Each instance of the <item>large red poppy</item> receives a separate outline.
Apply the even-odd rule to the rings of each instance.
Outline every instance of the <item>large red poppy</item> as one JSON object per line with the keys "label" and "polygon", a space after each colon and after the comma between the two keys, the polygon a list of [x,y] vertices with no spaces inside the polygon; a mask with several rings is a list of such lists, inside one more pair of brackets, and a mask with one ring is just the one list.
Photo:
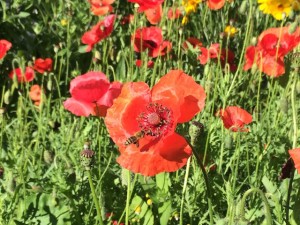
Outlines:
{"label": "large red poppy", "polygon": [[12,44],[8,41],[3,39],[1,40],[0,41],[0,60],[5,56],[7,52],[12,46]]}
{"label": "large red poppy", "polygon": [[156,27],[146,27],[138,29],[137,29],[135,33],[132,37],[133,42],[134,46],[134,51],[139,52],[146,51],[144,50],[148,49],[148,55],[151,57],[156,57],[160,55],[164,55],[171,50],[172,45],[169,41],[165,41],[163,40],[162,31],[160,28]]}
{"label": "large red poppy", "polygon": [[192,152],[191,149],[184,138],[175,132],[177,123],[183,123],[189,121],[204,108],[205,100],[206,95],[203,88],[198,84],[191,77],[180,70],[173,70],[161,78],[159,82],[150,90],[149,86],[143,82],[131,82],[124,84],[121,94],[114,102],[113,106],[108,110],[105,122],[110,135],[113,140],[119,148],[121,154],[117,160],[120,165],[136,173],[140,173],[146,176],[152,176],[162,172],[170,172],[175,171],[184,166]]}
{"label": "large red poppy", "polygon": [[142,12],[148,9],[157,7],[157,6],[162,4],[165,1],[163,0],[128,0],[128,2],[135,3],[139,4],[139,10],[137,11]]}
{"label": "large red poppy", "polygon": [[91,6],[91,10],[94,15],[98,15],[99,16],[104,15],[108,13],[113,11],[113,7],[110,5],[113,4],[115,0],[89,0],[89,2]]}
{"label": "large red poppy", "polygon": [[120,93],[122,85],[120,82],[116,82],[110,83],[105,75],[101,72],[90,72],[79,76],[72,80],[70,86],[70,92],[72,97],[67,99],[63,104],[65,108],[74,114],[78,116],[89,116],[90,114],[98,116],[105,116],[108,108],[112,105],[113,101]]}
{"label": "large red poppy", "polygon": [[43,58],[39,58],[35,60],[33,68],[38,72],[42,74],[46,71],[51,71],[52,67],[52,60],[51,58],[41,59]]}
{"label": "large red poppy", "polygon": [[295,167],[300,175],[300,148],[294,148],[296,149],[292,149],[288,151],[290,155],[294,162]]}
{"label": "large red poppy", "polygon": [[23,70],[21,68],[17,68],[13,70],[9,73],[9,76],[12,80],[14,76],[16,76],[18,81],[18,82],[22,83],[25,82],[29,82],[33,80],[35,75],[34,70],[33,71],[32,67],[26,67],[24,73]]}
{"label": "large red poppy", "polygon": [[269,76],[277,77],[283,75],[285,72],[284,60],[284,56],[294,49],[300,42],[300,27],[294,33],[290,34],[287,27],[282,28],[271,28],[261,33],[258,39],[258,42],[256,46],[249,46],[246,50],[245,57],[246,61],[244,65],[244,70],[248,70],[255,64],[257,65],[258,69]]}
{"label": "large red poppy", "polygon": [[113,29],[114,21],[116,16],[113,13],[112,15],[106,16],[103,21],[101,21],[94,26],[90,31],[85,32],[81,39],[82,43],[88,45],[86,49],[86,52],[90,52],[95,44],[102,40],[106,38],[112,33]]}
{"label": "large red poppy", "polygon": [[236,106],[228,106],[227,108],[219,110],[217,114],[217,116],[220,116],[223,121],[224,127],[227,129],[229,129],[234,132],[248,132],[249,130],[250,129],[243,127],[246,125],[252,122],[252,116],[245,110]]}

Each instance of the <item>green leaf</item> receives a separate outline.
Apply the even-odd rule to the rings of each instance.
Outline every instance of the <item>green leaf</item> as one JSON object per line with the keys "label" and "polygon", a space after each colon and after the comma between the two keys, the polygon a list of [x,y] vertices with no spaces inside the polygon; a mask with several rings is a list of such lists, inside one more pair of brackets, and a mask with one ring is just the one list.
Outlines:
{"label": "green leaf", "polygon": [[160,218],[160,225],[167,225],[169,221],[170,216],[171,218],[172,208],[171,201],[167,201],[163,203],[161,207],[159,207],[158,212],[159,210]]}

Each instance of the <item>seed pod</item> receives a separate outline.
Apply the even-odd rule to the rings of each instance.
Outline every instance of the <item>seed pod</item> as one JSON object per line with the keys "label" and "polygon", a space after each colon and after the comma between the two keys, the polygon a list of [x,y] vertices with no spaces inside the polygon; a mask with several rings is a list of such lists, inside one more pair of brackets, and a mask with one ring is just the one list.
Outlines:
{"label": "seed pod", "polygon": [[49,78],[48,82],[47,80],[47,84],[46,87],[47,85],[47,90],[51,91],[53,86],[53,83],[51,78]]}
{"label": "seed pod", "polygon": [[224,143],[224,147],[227,149],[232,149],[233,145],[233,139],[231,135],[227,135],[226,137],[225,135]]}
{"label": "seed pod", "polygon": [[80,154],[81,158],[81,164],[85,169],[86,170],[91,170],[91,168],[93,164],[93,158],[94,154],[95,154],[93,150],[88,149],[88,143],[85,143],[84,147],[84,151],[83,149]]}
{"label": "seed pod", "polygon": [[279,106],[281,111],[286,114],[288,111],[289,106],[288,101],[286,97],[282,97],[279,102]]}

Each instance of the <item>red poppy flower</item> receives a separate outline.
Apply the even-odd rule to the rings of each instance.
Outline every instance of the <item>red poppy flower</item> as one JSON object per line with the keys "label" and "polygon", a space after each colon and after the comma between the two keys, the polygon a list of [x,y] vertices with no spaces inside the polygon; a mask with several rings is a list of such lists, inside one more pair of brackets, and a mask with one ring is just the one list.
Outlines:
{"label": "red poppy flower", "polygon": [[209,8],[213,10],[217,10],[223,7],[225,3],[225,0],[210,0],[206,1]]}
{"label": "red poppy flower", "polygon": [[295,167],[300,175],[300,148],[294,148],[296,149],[292,149],[288,151],[290,155],[294,162],[295,166]]}
{"label": "red poppy flower", "polygon": [[230,70],[230,71],[234,72],[237,68],[234,62],[235,56],[233,52],[229,49],[224,49],[220,50],[220,44],[216,43],[214,44],[212,44],[208,49],[203,47],[200,47],[201,54],[198,57],[198,59],[202,65],[206,64],[210,59],[214,59],[217,63],[218,57],[220,57],[220,62],[222,67],[224,68],[227,62],[229,64]]}
{"label": "red poppy flower", "polygon": [[[137,61],[136,59],[136,66],[138,67],[142,67],[143,63],[142,60],[138,59]],[[147,62],[147,68],[153,68],[154,64],[154,62],[150,60],[150,61]]]}
{"label": "red poppy flower", "polygon": [[98,15],[99,16],[104,15],[108,13],[113,11],[113,7],[110,5],[113,4],[115,0],[89,0],[89,2],[91,6],[91,10],[94,15]]}
{"label": "red poppy flower", "polygon": [[252,122],[252,116],[245,110],[236,106],[229,106],[224,110],[222,109],[217,112],[217,116],[220,116],[223,121],[224,127],[227,129],[229,129],[234,132],[247,132],[250,130],[246,128],[243,127],[246,125]]}
{"label": "red poppy flower", "polygon": [[85,32],[81,39],[82,43],[88,45],[86,49],[86,52],[90,52],[95,44],[102,40],[106,38],[110,35],[113,30],[114,21],[116,16],[113,13],[112,15],[106,16],[103,21],[101,21],[94,26],[90,31]]}
{"label": "red poppy flower", "polygon": [[35,60],[33,69],[37,71],[42,74],[46,71],[51,71],[52,67],[52,60],[51,58],[41,59],[43,58],[39,58]]}
{"label": "red poppy flower", "polygon": [[277,77],[282,75],[285,73],[284,60],[284,56],[298,46],[300,42],[300,27],[294,33],[290,34],[288,31],[289,27],[284,27],[282,28],[271,28],[261,33],[258,39],[258,42],[256,46],[249,46],[246,50],[245,57],[246,61],[244,65],[244,70],[248,70],[255,64],[258,66],[259,70],[269,76]]}
{"label": "red poppy flower", "polygon": [[34,104],[38,106],[40,105],[41,101],[42,91],[40,86],[36,84],[34,85],[32,85],[30,89],[29,96],[32,101],[34,101]]}
{"label": "red poppy flower", "polygon": [[108,108],[112,105],[113,101],[120,93],[122,85],[120,82],[116,82],[110,83],[105,75],[101,72],[90,72],[79,76],[72,80],[70,86],[70,92],[72,97],[67,99],[63,104],[65,108],[74,114],[78,116],[89,116],[90,114],[104,117]]}
{"label": "red poppy flower", "polygon": [[175,132],[177,123],[182,123],[187,122],[191,119],[204,108],[205,100],[206,95],[203,88],[198,84],[189,76],[180,70],[173,70],[161,78],[159,82],[150,90],[149,86],[143,82],[131,82],[124,84],[121,94],[114,102],[113,106],[108,111],[105,120],[106,125],[111,137],[118,147],[121,154],[117,160],[120,165],[136,173],[140,173],[146,176],[152,176],[162,172],[170,172],[175,171],[184,166],[192,152],[191,149],[184,138]]}
{"label": "red poppy flower", "polygon": [[9,76],[12,80],[15,74],[17,77],[18,82],[22,82],[21,83],[25,82],[29,82],[33,80],[35,75],[34,72],[34,70],[30,67],[26,67],[25,72],[24,74],[21,68],[16,68],[16,69],[11,71],[9,75]]}
{"label": "red poppy flower", "polygon": [[183,44],[183,48],[186,49],[188,49],[188,44],[187,44],[188,42],[191,46],[192,45],[193,48],[199,48],[203,45],[202,44],[199,39],[192,37],[191,37],[187,39],[186,40]]}
{"label": "red poppy flower", "polygon": [[138,12],[142,12],[148,9],[157,7],[157,6],[162,4],[165,1],[163,0],[128,0],[128,2],[135,3],[139,4],[139,8]]}
{"label": "red poppy flower", "polygon": [[131,23],[134,19],[134,15],[132,14],[127,15],[123,16],[120,22],[121,25],[123,25]]}
{"label": "red poppy flower", "polygon": [[3,39],[1,40],[0,41],[0,60],[5,56],[7,52],[12,46],[12,44],[8,41]]}
{"label": "red poppy flower", "polygon": [[167,14],[168,19],[176,19],[180,17],[181,15],[182,17],[182,12],[180,8],[175,8],[177,9],[171,8],[169,8]]}
{"label": "red poppy flower", "polygon": [[162,9],[162,5],[161,4],[159,5],[154,8],[152,8],[145,10],[145,14],[147,19],[150,23],[154,25],[159,23],[162,17],[162,13],[163,13]]}
{"label": "red poppy flower", "polygon": [[162,32],[161,28],[155,27],[147,27],[136,30],[136,32],[132,37],[132,38],[134,45],[134,51],[139,52],[146,51],[144,50],[148,49],[148,55],[151,57],[156,57],[160,55],[164,55],[171,50],[172,44],[168,41],[163,41]]}

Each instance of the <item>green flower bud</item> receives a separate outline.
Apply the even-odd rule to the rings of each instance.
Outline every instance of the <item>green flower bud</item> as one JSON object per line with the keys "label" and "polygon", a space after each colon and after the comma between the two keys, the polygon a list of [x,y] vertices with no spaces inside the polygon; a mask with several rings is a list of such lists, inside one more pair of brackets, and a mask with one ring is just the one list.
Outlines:
{"label": "green flower bud", "polygon": [[196,145],[200,144],[202,137],[204,133],[204,125],[201,123],[196,121],[192,121],[189,128],[189,134],[192,146],[198,146]]}
{"label": "green flower bud", "polygon": [[93,164],[93,158],[94,154],[95,154],[93,150],[88,149],[89,146],[88,143],[85,143],[84,147],[84,151],[83,149],[80,154],[81,158],[81,164],[85,169],[86,170],[91,170],[91,168]]}

